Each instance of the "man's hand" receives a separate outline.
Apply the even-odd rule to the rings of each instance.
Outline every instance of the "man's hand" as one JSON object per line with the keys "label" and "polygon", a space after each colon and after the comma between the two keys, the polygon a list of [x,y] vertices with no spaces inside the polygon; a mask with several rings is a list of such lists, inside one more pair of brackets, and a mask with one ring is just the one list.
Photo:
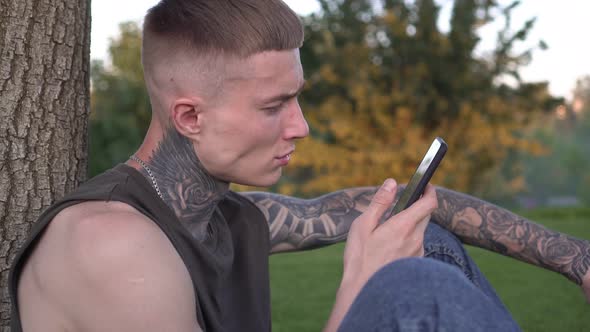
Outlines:
{"label": "man's hand", "polygon": [[355,298],[371,276],[380,269],[389,263],[402,258],[423,256],[424,252],[423,243],[424,233],[428,223],[430,215],[437,206],[436,192],[433,186],[428,186],[422,198],[417,201],[407,209],[390,218],[380,225],[379,222],[394,200],[397,186],[394,180],[388,179],[375,194],[367,210],[352,223],[349,233],[344,254],[344,267],[342,280],[335,305],[325,331],[335,331]]}
{"label": "man's hand", "polygon": [[395,260],[408,257],[423,256],[424,251],[423,246],[424,233],[431,213],[438,206],[434,187],[427,188],[424,196],[409,208],[390,218],[380,225],[379,223],[387,209],[391,206],[395,198],[397,186],[394,180],[388,179],[374,196],[367,210],[352,223],[344,254],[344,262],[343,283],[354,283],[364,285],[369,278],[382,267]]}

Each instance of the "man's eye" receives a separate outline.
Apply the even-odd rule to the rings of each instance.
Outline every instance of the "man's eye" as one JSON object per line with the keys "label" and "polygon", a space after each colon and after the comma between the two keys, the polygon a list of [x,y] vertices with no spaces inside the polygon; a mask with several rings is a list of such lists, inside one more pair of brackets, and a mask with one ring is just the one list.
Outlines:
{"label": "man's eye", "polygon": [[271,114],[279,112],[282,109],[284,105],[284,103],[281,104],[276,106],[275,106],[264,108],[263,110],[267,113]]}

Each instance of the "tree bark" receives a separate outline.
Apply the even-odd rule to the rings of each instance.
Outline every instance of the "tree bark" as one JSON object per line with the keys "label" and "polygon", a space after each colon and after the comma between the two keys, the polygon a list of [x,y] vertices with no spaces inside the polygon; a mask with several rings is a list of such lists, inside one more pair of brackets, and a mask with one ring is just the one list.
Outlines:
{"label": "tree bark", "polygon": [[10,307],[7,284],[9,266],[17,250],[26,238],[32,224],[43,210],[85,179],[87,168],[87,127],[89,107],[90,0],[0,0],[0,290],[0,329],[8,332]]}

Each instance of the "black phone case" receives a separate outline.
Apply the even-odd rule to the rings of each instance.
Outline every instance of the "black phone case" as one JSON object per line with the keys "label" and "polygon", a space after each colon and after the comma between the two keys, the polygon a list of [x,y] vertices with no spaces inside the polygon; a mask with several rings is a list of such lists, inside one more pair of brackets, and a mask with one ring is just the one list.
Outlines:
{"label": "black phone case", "polygon": [[406,205],[400,208],[396,206],[394,208],[394,213],[397,213],[405,209],[411,205],[415,202],[421,197],[424,192],[426,186],[432,177],[436,169],[440,163],[444,156],[448,148],[446,143],[441,137],[436,137],[435,140],[439,142],[441,145],[435,156],[432,161],[421,180],[416,187],[416,190],[412,194],[409,199]]}

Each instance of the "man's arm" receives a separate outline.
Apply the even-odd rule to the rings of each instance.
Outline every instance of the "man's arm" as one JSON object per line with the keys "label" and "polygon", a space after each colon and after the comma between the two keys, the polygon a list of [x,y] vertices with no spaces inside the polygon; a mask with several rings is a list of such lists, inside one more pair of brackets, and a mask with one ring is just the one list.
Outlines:
{"label": "man's arm", "polygon": [[582,285],[584,278],[590,276],[590,243],[586,240],[579,239],[553,231],[497,206],[468,195],[442,188],[437,188],[437,195],[439,202],[438,208],[432,215],[433,220],[455,234],[465,243],[493,251],[560,273],[578,285]]}
{"label": "man's arm", "polygon": [[180,257],[164,233],[150,220],[132,208],[117,202],[86,202],[62,211],[52,222],[29,260],[21,277],[18,296],[24,330],[54,331],[60,330],[85,331],[202,331],[197,322],[194,293],[190,276]]}
{"label": "man's arm", "polygon": [[[579,285],[586,284],[586,291],[590,293],[590,243],[586,240],[577,239],[548,229],[492,204],[468,195],[438,187],[437,192],[439,204],[432,216],[432,220],[455,234],[465,243],[503,254],[562,274]],[[306,200],[276,194],[257,192],[244,194],[256,204],[266,216],[269,223],[271,234],[272,252],[303,250],[319,247],[345,240],[351,222],[365,210],[377,189],[373,187],[344,189],[313,199]]]}
{"label": "man's arm", "polygon": [[247,192],[242,194],[258,206],[267,219],[270,229],[272,253],[311,249],[343,241],[346,239],[352,221],[366,210],[377,188],[376,187],[346,189],[328,194],[312,199],[303,199],[265,192]]}

